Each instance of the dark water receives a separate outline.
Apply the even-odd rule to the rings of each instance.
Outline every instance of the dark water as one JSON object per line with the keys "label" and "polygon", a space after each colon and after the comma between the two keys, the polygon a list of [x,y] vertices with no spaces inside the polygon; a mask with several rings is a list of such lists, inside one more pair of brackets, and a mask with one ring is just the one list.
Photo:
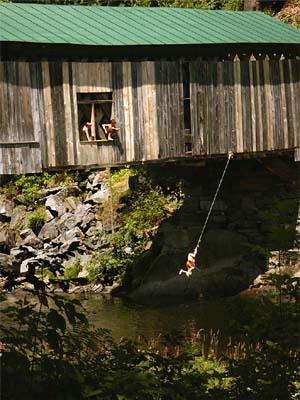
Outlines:
{"label": "dark water", "polygon": [[[115,339],[126,338],[134,340],[155,340],[159,337],[170,334],[176,334],[187,338],[195,336],[199,330],[219,332],[220,337],[225,336],[229,322],[232,317],[231,312],[234,307],[237,299],[233,298],[211,299],[207,300],[201,299],[193,302],[181,299],[156,298],[155,303],[141,304],[136,304],[125,299],[102,294],[90,295],[75,296],[65,295],[71,299],[75,298],[79,300],[85,309],[85,313],[90,323],[96,327],[108,329]],[[36,303],[37,299],[32,294],[24,293],[8,294],[6,301],[0,303],[0,311],[9,305],[13,305],[17,300],[26,296],[29,301]],[[2,323],[6,323],[5,319],[3,314]]]}
{"label": "dark water", "polygon": [[172,333],[182,334],[188,337],[195,334],[201,329],[219,331],[221,335],[228,325],[232,303],[232,299],[218,299],[202,300],[191,302],[180,300],[174,300],[166,302],[165,299],[156,299],[155,304],[139,305],[120,298],[112,297],[108,295],[88,295],[90,296],[80,298],[81,303],[85,307],[89,321],[97,327],[109,329],[113,337],[117,339],[124,337],[135,340],[142,336],[148,340],[156,338],[160,335],[164,335]]}

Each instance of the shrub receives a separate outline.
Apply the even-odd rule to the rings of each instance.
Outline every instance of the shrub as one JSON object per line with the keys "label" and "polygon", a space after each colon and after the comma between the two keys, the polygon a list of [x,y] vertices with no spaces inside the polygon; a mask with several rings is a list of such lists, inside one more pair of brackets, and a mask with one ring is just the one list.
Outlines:
{"label": "shrub", "polygon": [[77,278],[79,273],[82,269],[79,258],[77,259],[71,267],[65,269],[64,272],[64,278],[66,279],[70,279]]}
{"label": "shrub", "polygon": [[44,224],[45,222],[45,210],[41,208],[39,209],[37,209],[29,214],[28,216],[28,220],[27,227],[31,229],[36,233],[38,233]]}

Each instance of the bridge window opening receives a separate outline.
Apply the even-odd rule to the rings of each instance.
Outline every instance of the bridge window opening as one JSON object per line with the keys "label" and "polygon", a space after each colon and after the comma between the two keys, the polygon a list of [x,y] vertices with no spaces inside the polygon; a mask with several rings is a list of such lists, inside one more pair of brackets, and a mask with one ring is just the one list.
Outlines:
{"label": "bridge window opening", "polygon": [[106,92],[104,93],[77,93],[78,117],[79,137],[81,142],[85,142],[87,141],[91,142],[108,141],[108,138],[103,125],[109,124],[112,118],[112,109],[113,103],[112,96],[112,92]]}
{"label": "bridge window opening", "polygon": [[191,118],[190,95],[190,82],[189,63],[183,63],[183,84],[184,106],[184,137],[185,153],[191,153],[192,149],[192,145],[191,124]]}

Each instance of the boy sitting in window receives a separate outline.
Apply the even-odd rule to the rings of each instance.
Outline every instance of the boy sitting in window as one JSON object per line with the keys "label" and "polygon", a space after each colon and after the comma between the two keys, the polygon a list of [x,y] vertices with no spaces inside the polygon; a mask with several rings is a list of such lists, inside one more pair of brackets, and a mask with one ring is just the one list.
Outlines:
{"label": "boy sitting in window", "polygon": [[91,141],[92,139],[92,135],[91,131],[92,123],[87,121],[88,122],[85,122],[82,128],[82,132],[84,136],[85,139],[86,137],[86,140]]}
{"label": "boy sitting in window", "polygon": [[113,119],[111,119],[109,124],[103,124],[102,126],[104,130],[104,131],[107,135],[107,140],[114,140],[113,138],[120,129],[116,127],[116,121]]}

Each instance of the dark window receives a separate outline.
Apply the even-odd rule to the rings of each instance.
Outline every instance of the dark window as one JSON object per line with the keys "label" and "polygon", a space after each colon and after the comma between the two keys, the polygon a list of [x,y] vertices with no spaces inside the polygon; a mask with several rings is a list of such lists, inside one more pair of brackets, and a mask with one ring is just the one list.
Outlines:
{"label": "dark window", "polygon": [[[80,141],[96,141],[107,140],[107,137],[102,125],[105,124],[109,124],[111,119],[112,109],[112,92],[106,92],[104,93],[77,93],[78,117],[78,123],[79,129]],[[88,129],[84,128],[88,125]]]}

